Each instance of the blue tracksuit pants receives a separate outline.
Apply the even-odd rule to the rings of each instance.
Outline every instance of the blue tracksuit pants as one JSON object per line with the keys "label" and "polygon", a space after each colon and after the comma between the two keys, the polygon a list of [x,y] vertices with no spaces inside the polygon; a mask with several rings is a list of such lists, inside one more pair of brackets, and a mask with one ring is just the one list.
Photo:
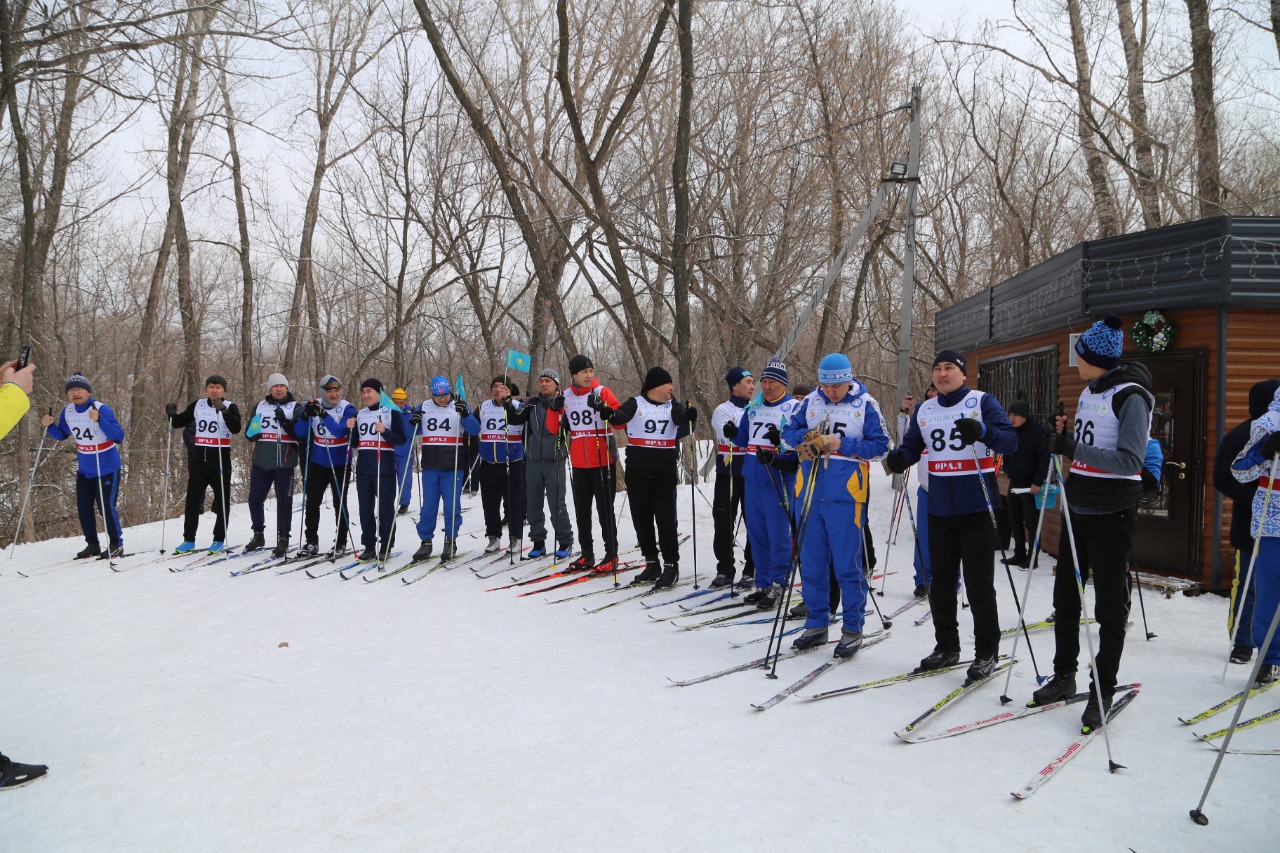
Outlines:
{"label": "blue tracksuit pants", "polygon": [[[1263,536],[1261,540],[1253,571],[1256,594],[1252,624],[1253,636],[1260,645],[1265,639],[1280,602],[1280,537]],[[1280,629],[1269,646],[1263,653],[1263,662],[1267,664],[1280,664]]]}
{"label": "blue tracksuit pants", "polygon": [[921,486],[917,491],[915,517],[915,536],[917,545],[914,556],[914,581],[917,586],[922,585],[927,586],[931,584],[931,573],[929,563],[928,524],[928,491]]}
{"label": "blue tracksuit pants", "polygon": [[801,536],[801,570],[803,599],[810,611],[804,628],[825,628],[830,622],[830,570],[832,566],[843,599],[843,626],[846,630],[862,632],[868,584],[863,569],[862,537],[864,513],[860,504],[847,501],[825,501],[813,500]]}
{"label": "blue tracksuit pants", "polygon": [[779,494],[779,489],[790,490],[795,479],[762,465],[746,481],[744,493],[744,518],[755,564],[755,584],[757,588],[766,588],[772,584],[786,584],[791,559],[791,529],[788,511]]}
{"label": "blue tracksuit pants", "polygon": [[424,469],[421,474],[422,496],[422,509],[417,525],[419,539],[425,541],[433,538],[436,528],[437,519],[443,504],[444,526],[444,539],[456,539],[461,515],[460,499],[465,472],[453,469]]}

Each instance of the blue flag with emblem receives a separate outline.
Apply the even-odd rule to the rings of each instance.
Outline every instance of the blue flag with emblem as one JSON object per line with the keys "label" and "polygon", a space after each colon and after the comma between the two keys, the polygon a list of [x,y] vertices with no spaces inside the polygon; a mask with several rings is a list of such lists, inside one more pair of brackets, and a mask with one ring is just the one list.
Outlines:
{"label": "blue flag with emblem", "polygon": [[529,373],[531,365],[531,355],[511,349],[507,349],[506,369]]}
{"label": "blue flag with emblem", "polygon": [[466,396],[464,383],[462,374],[460,372],[456,381],[455,389],[459,401],[466,402]]}
{"label": "blue flag with emblem", "polygon": [[261,425],[261,414],[255,414],[248,426],[245,433],[246,437],[253,437],[258,435],[262,432]]}
{"label": "blue flag with emblem", "polygon": [[384,391],[380,391],[380,399],[379,403],[380,407],[390,410],[398,410],[398,408],[390,397]]}

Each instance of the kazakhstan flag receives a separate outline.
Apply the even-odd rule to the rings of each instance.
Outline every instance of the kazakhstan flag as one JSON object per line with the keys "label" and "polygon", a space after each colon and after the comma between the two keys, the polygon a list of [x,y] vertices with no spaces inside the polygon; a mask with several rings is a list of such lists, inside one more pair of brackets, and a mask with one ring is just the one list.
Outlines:
{"label": "kazakhstan flag", "polygon": [[531,363],[531,355],[510,349],[508,349],[506,366],[508,370],[513,370],[523,372],[529,372]]}

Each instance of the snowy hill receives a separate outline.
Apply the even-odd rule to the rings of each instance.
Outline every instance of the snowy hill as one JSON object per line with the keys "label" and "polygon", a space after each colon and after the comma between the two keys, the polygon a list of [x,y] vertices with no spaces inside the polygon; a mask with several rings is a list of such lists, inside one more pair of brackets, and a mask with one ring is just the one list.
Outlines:
{"label": "snowy hill", "polygon": [[[731,646],[768,633],[761,625],[687,631],[650,619],[637,601],[587,615],[607,594],[555,605],[544,600],[590,590],[584,583],[551,595],[516,598],[516,590],[485,592],[526,567],[481,581],[468,566],[438,572],[411,586],[266,571],[230,578],[235,562],[175,574],[156,563],[114,574],[102,562],[39,571],[78,550],[77,540],[22,546],[0,569],[5,618],[0,629],[0,750],[16,760],[51,765],[47,779],[0,795],[0,848],[7,850],[479,850],[503,847],[537,850],[794,850],[829,844],[857,850],[1274,851],[1274,801],[1280,758],[1229,754],[1206,806],[1208,828],[1189,821],[1217,753],[1190,735],[1228,724],[1230,713],[1191,728],[1177,721],[1241,689],[1248,668],[1232,665],[1225,687],[1217,682],[1227,652],[1224,598],[1144,595],[1154,641],[1145,641],[1137,600],[1120,680],[1143,682],[1141,695],[1110,729],[1114,758],[1129,769],[1110,775],[1101,736],[1027,801],[1010,798],[1078,734],[1080,705],[934,742],[906,745],[892,734],[962,682],[963,671],[820,702],[795,696],[763,714],[750,708],[830,657],[827,650],[779,664],[776,682],[755,669],[681,689],[667,681],[711,672],[763,655],[764,644]],[[919,606],[896,620],[890,637],[824,677],[803,695],[905,672],[933,648],[932,625],[914,626]],[[884,549],[893,496],[884,477],[876,477],[871,517],[882,571],[887,567],[886,613],[910,599],[910,534],[907,524],[890,554]],[[948,708],[934,726],[941,728],[999,713],[1003,676]],[[698,568],[704,586],[712,574],[710,507],[697,500]],[[479,499],[464,497],[462,549],[474,555],[482,546]],[[1047,566],[1032,577],[1028,621],[1049,615],[1052,578]],[[1020,708],[1036,685],[1024,645],[1008,693]],[[1280,747],[1280,725],[1240,732],[1232,746]],[[126,531],[130,551],[157,551],[160,524]],[[1032,634],[1041,672],[1051,667],[1052,633]],[[1007,582],[998,583],[1003,626],[1017,619]],[[1280,706],[1280,689],[1252,700],[1248,717]],[[232,544],[248,537],[247,510],[233,509]],[[690,488],[679,492],[681,528],[690,532]],[[416,545],[410,519],[401,519],[402,554]],[[635,542],[626,511],[619,527],[623,549]],[[693,543],[685,543],[682,573],[692,573]],[[169,522],[168,546],[176,544],[180,523]],[[203,517],[200,541],[206,541],[213,516]]]}

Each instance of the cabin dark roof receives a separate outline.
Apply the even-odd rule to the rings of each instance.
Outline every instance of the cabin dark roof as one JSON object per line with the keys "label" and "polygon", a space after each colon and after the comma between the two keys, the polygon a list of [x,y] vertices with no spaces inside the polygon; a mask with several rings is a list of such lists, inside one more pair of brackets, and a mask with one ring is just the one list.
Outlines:
{"label": "cabin dark roof", "polygon": [[1108,313],[1130,314],[1153,309],[1164,310],[1225,306],[1280,308],[1280,217],[1218,217],[1100,240],[1083,242],[997,285],[937,312],[935,331],[935,347],[965,350],[1005,342],[1056,329],[1082,329],[1096,316]]}

